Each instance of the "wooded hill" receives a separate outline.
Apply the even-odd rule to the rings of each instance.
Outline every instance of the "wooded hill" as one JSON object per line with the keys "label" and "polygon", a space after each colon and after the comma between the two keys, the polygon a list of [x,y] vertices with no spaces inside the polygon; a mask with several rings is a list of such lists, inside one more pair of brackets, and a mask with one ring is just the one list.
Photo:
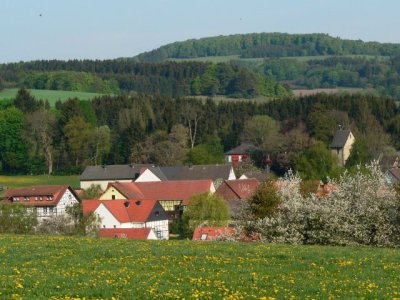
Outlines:
{"label": "wooded hill", "polygon": [[34,89],[60,90],[94,92],[109,94],[117,94],[121,92],[140,94],[158,94],[170,96],[221,95],[237,98],[252,98],[257,96],[276,97],[290,95],[290,91],[281,84],[276,84],[273,79],[238,66],[230,64],[215,64],[199,62],[192,62],[178,63],[174,62],[158,63],[137,63],[130,59],[118,59],[114,60],[78,60],[62,61],[56,60],[6,64],[0,65],[0,85],[11,87],[22,87]]}
{"label": "wooded hill", "polygon": [[168,60],[183,61],[191,60],[202,61],[220,61],[229,62],[244,67],[282,83],[286,83],[293,88],[322,88],[351,87],[367,89],[376,94],[393,96],[400,100],[400,91],[398,87],[400,83],[400,44],[395,44],[372,42],[364,42],[360,40],[349,40],[332,37],[326,34],[295,34],[273,33],[252,33],[204,38],[169,44],[149,52],[138,55],[134,59],[144,62],[159,62]]}

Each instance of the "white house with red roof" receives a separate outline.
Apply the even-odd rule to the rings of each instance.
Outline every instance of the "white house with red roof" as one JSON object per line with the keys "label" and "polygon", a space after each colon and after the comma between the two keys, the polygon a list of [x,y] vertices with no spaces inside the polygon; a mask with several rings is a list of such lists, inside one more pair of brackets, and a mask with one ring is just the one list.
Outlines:
{"label": "white house with red roof", "polygon": [[5,194],[6,201],[14,203],[21,203],[36,209],[37,215],[39,221],[55,216],[65,215],[67,207],[78,203],[78,197],[75,192],[70,186],[64,185],[49,185],[47,186],[34,186],[18,188],[8,189]]}
{"label": "white house with red roof", "polygon": [[165,211],[157,200],[116,200],[112,201],[102,200],[82,200],[83,210],[84,215],[93,211],[100,219],[100,227],[105,229],[128,228],[151,228],[159,239],[169,239],[168,217]]}
{"label": "white house with red roof", "polygon": [[187,205],[191,196],[197,194],[206,192],[215,193],[215,188],[212,180],[176,180],[174,181],[142,182],[118,183],[110,183],[107,189],[99,198],[101,200],[124,200],[128,199],[141,200],[147,199],[158,200],[171,219],[178,217],[182,208]]}

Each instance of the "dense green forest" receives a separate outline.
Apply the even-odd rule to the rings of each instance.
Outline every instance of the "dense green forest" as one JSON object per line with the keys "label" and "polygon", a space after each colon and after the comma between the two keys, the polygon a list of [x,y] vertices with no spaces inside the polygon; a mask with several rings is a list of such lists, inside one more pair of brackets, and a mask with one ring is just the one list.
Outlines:
{"label": "dense green forest", "polygon": [[334,55],[362,55],[385,56],[394,56],[400,54],[400,45],[387,43],[383,44],[375,42],[364,42],[360,40],[348,40],[332,37],[326,34],[297,34],[275,33],[252,33],[250,34],[241,34],[194,39],[182,42],[177,42],[163,46],[155,50],[138,55],[135,59],[145,62],[161,62],[169,58],[188,58],[214,56],[239,55],[243,58],[301,56]]}
{"label": "dense green forest", "polygon": [[25,90],[20,90],[14,102],[4,102],[0,107],[0,169],[2,174],[23,173],[41,174],[49,172],[61,174],[80,172],[87,164],[143,163],[153,163],[159,165],[169,165],[189,163],[224,163],[222,152],[243,142],[252,142],[260,149],[253,157],[256,165],[260,166],[263,157],[269,154],[273,161],[273,169],[278,175],[290,168],[298,169],[306,177],[321,177],[337,174],[334,160],[329,167],[317,174],[307,173],[307,167],[314,172],[316,168],[311,167],[317,158],[331,156],[328,147],[339,124],[352,130],[357,140],[354,153],[347,166],[350,170],[355,165],[380,157],[384,167],[388,167],[394,160],[400,147],[400,118],[395,103],[392,98],[356,95],[321,95],[298,98],[289,97],[264,103],[248,102],[226,102],[216,103],[212,100],[202,101],[191,98],[174,98],[159,95],[113,96],[102,96],[90,101],[80,101],[76,99],[59,102],[53,110],[45,102],[36,100]]}
{"label": "dense green forest", "polygon": [[257,96],[276,97],[289,95],[290,91],[281,84],[276,84],[274,79],[252,71],[246,68],[242,68],[231,64],[216,64],[197,62],[178,63],[170,62],[160,64],[150,63],[137,63],[130,59],[121,59],[117,60],[81,60],[59,61],[55,60],[5,64],[0,65],[0,78],[5,86],[16,86],[34,89],[61,90],[74,91],[96,92],[108,94],[128,93],[145,94],[159,94],[171,96],[218,95],[225,95],[240,98],[252,98]]}
{"label": "dense green forest", "polygon": [[178,59],[203,58],[206,62],[210,56],[233,56],[229,58],[231,63],[251,70],[294,88],[323,88],[350,87],[367,89],[377,95],[388,95],[400,100],[400,91],[398,87],[400,83],[400,44],[394,44],[371,42],[364,42],[360,40],[346,40],[329,36],[325,34],[294,34],[272,33],[255,33],[226,36],[222,36],[177,42],[163,46],[155,50],[138,55],[135,59],[148,62],[158,62],[170,59]]}

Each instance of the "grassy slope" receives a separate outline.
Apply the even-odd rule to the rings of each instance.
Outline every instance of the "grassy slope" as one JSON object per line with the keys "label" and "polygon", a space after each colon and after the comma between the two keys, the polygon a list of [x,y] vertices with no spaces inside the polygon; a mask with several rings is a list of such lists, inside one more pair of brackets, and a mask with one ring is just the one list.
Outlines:
{"label": "grassy slope", "polygon": [[[88,100],[100,95],[102,94],[96,93],[81,92],[73,91],[65,91],[43,90],[39,90],[29,89],[30,93],[37,99],[48,100],[51,106],[55,105],[56,101],[61,100],[63,101],[69,98],[77,98],[81,100]],[[18,89],[6,89],[0,92],[0,101],[4,99],[10,99],[15,98],[17,93]]]}
{"label": "grassy slope", "polygon": [[[27,175],[11,176],[4,176],[0,175],[0,185],[9,188],[20,187],[36,185],[69,185],[73,188],[79,188],[80,184],[79,183],[79,175],[59,176],[51,176],[43,175],[31,176]],[[4,192],[5,191],[0,191],[0,199]]]}
{"label": "grassy slope", "polygon": [[356,248],[269,245],[265,244],[210,243],[183,241],[139,241],[119,239],[100,239],[80,238],[0,235],[0,299],[69,299],[73,297],[91,299],[135,299],[198,299],[287,299],[291,298],[302,299],[314,298],[327,299],[331,297],[344,299],[355,298],[372,298],[385,299],[398,297],[400,281],[400,252],[396,249]]}

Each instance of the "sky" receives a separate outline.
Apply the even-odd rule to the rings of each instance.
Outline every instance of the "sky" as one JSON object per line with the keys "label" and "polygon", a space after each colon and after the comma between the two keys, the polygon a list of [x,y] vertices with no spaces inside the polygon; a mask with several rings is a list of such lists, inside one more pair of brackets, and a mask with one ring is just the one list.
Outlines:
{"label": "sky", "polygon": [[152,50],[168,43],[196,38],[243,33],[266,32],[303,33],[326,33],[336,37],[369,41],[400,43],[400,19],[398,15],[400,8],[400,1],[396,0],[248,0],[88,0],[1,0],[0,9],[0,63],[36,60],[41,59],[109,59],[121,57],[131,57],[143,52]]}

